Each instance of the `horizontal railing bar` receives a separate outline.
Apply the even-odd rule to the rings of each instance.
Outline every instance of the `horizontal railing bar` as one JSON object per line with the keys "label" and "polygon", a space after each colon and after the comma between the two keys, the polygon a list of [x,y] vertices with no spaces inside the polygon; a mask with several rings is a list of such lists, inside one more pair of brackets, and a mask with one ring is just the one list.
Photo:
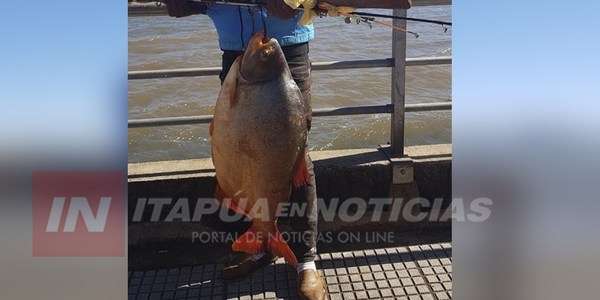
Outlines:
{"label": "horizontal railing bar", "polygon": [[430,111],[447,110],[451,110],[452,106],[451,102],[438,102],[434,103],[430,103],[412,104],[406,104],[405,107],[405,112],[419,112]]}
{"label": "horizontal railing bar", "polygon": [[128,80],[145,79],[170,78],[181,77],[207,76],[214,75],[218,75],[221,71],[222,67],[208,67],[204,68],[196,68],[174,69],[155,70],[141,71],[128,71]]}
{"label": "horizontal railing bar", "polygon": [[[221,67],[209,67],[205,68],[195,68],[173,69],[138,71],[128,71],[128,79],[132,80],[141,79],[150,79],[167,78],[184,77],[207,76],[218,75],[221,71]],[[395,64],[392,58],[384,59],[362,60],[347,61],[317,62],[311,64],[312,69],[321,71],[326,70],[356,69],[367,68],[391,67]],[[449,55],[442,57],[431,57],[409,58],[406,61],[406,66],[440,65],[445,64],[452,64],[452,59]]]}
{"label": "horizontal railing bar", "polygon": [[412,0],[412,5],[413,7],[418,6],[427,6],[446,5],[450,5],[452,4],[452,0]]}
{"label": "horizontal railing bar", "polygon": [[390,113],[393,111],[391,103],[387,105],[363,106],[342,107],[336,108],[329,108],[313,109],[312,115],[316,117],[335,116],[354,115],[369,114],[373,114]]}
{"label": "horizontal railing bar", "polygon": [[415,66],[436,65],[445,65],[452,64],[452,57],[450,56],[443,56],[441,57],[429,57],[407,58],[406,61],[406,66]]}
{"label": "horizontal railing bar", "polygon": [[158,118],[142,119],[134,119],[128,121],[128,128],[152,127],[161,126],[173,126],[182,125],[203,124],[207,124],[211,122],[214,116],[210,115],[204,115],[202,116],[195,116],[173,117]]}
{"label": "horizontal railing bar", "polygon": [[[211,115],[205,115],[201,116],[168,117],[162,118],[134,119],[128,121],[128,128],[134,128],[164,126],[188,125],[197,124],[207,124],[211,122],[214,117]],[[389,104],[387,105],[363,106],[346,107],[313,109],[313,116],[318,117],[353,115],[393,113],[393,105]],[[436,111],[437,110],[450,110],[452,106],[450,102],[440,102],[438,103],[433,103],[411,104],[406,105],[405,110],[407,112]]]}
{"label": "horizontal railing bar", "polygon": [[316,70],[320,71],[327,70],[358,69],[365,68],[392,67],[393,65],[393,58],[386,58],[384,59],[358,60],[350,61],[343,61],[321,62],[316,62],[311,64],[312,70]]}

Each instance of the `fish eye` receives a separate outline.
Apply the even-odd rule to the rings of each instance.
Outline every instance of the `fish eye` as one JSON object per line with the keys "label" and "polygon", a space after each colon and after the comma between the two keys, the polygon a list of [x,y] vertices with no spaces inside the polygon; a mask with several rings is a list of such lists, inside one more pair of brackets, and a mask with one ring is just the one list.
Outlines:
{"label": "fish eye", "polygon": [[265,49],[261,51],[261,58],[264,62],[267,59],[271,51],[269,50],[271,49]]}
{"label": "fish eye", "polygon": [[274,48],[273,46],[269,46],[267,47],[261,51],[261,59],[262,61],[266,61],[270,55],[274,52]]}

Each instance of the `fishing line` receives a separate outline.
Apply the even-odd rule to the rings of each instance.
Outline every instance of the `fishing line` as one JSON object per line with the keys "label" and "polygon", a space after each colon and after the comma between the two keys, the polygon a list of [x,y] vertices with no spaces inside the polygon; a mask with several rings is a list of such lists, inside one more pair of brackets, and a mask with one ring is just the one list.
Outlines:
{"label": "fishing line", "polygon": [[244,46],[244,34],[243,36],[244,28],[243,18],[242,16],[241,7],[238,7],[238,12],[240,24],[240,33],[241,45],[243,49],[247,48]]}
{"label": "fishing line", "polygon": [[247,7],[248,13],[250,14],[252,23],[252,34],[254,35],[255,31],[256,33],[254,14],[253,8],[249,7]]}
{"label": "fishing line", "polygon": [[416,38],[418,38],[420,34],[410,31],[398,26],[374,19],[373,18],[372,22],[382,25],[390,27],[395,30],[409,34],[411,34]]}
{"label": "fishing line", "polygon": [[260,12],[262,25],[263,25],[264,37],[266,37],[268,36],[267,31],[266,18],[266,14],[263,10],[264,7],[261,5],[259,5]]}

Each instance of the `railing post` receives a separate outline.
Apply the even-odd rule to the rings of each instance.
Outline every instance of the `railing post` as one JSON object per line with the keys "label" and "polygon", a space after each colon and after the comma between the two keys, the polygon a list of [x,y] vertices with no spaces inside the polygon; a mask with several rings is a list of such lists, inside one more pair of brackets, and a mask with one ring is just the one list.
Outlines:
{"label": "railing post", "polygon": [[[393,30],[392,37],[392,56],[394,59],[394,66],[392,70],[392,76],[391,81],[392,83],[391,98],[394,109],[391,119],[391,148],[393,156],[400,157],[404,156],[404,131],[405,109],[405,85],[406,53],[406,34],[397,30]],[[407,17],[407,9],[394,9],[394,16]],[[406,20],[395,19],[393,25],[406,29]]]}
{"label": "railing post", "polygon": [[[391,146],[384,150],[390,161],[392,169],[392,181],[390,187],[389,196],[396,198],[413,199],[419,196],[417,185],[414,179],[414,164],[411,158],[404,154],[405,102],[406,62],[406,33],[397,30],[393,30],[392,39],[392,53],[394,60],[394,66],[392,70],[391,99],[394,108],[391,119]],[[394,16],[407,17],[407,9],[394,9]],[[398,27],[405,28],[407,24],[406,20],[395,19],[393,24]]]}

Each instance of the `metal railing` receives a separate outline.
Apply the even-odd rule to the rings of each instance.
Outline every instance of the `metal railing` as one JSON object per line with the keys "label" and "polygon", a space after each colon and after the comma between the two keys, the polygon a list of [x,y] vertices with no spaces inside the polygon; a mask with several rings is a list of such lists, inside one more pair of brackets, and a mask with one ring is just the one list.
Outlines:
{"label": "metal railing", "polygon": [[[404,156],[404,134],[405,112],[413,112],[443,110],[451,110],[451,102],[447,102],[416,104],[405,104],[405,71],[407,66],[417,66],[451,64],[451,57],[436,57],[406,58],[406,34],[398,31],[393,31],[392,40],[392,58],[366,60],[318,62],[312,64],[312,71],[389,67],[392,67],[392,83],[391,104],[383,105],[342,107],[317,109],[313,110],[313,117],[339,116],[367,114],[379,114],[386,113],[392,115],[391,126],[391,147],[392,155],[399,157]],[[220,74],[221,68],[214,67],[210,68],[197,68],[175,69],[140,71],[128,71],[128,79],[132,80],[203,76],[212,76]],[[198,124],[206,124],[211,122],[213,115],[173,117],[144,119],[134,119],[128,121],[128,128],[133,128]],[[413,6],[444,5],[452,4],[450,0],[412,0]],[[407,17],[406,10],[394,10],[394,16]],[[406,20],[394,20],[394,25],[406,28]]]}
{"label": "metal railing", "polygon": [[[169,78],[182,77],[211,76],[217,75],[221,72],[221,67],[209,67],[207,68],[194,68],[172,69],[137,71],[132,71],[128,72],[128,80],[151,79]],[[333,70],[354,69],[371,68],[390,67],[394,66],[394,58],[388,58],[384,59],[363,60],[345,61],[317,62],[310,64],[313,71]],[[423,57],[419,58],[410,58],[406,59],[406,66],[417,66],[432,65],[451,64],[451,57]]]}
{"label": "metal railing", "polygon": [[[213,120],[213,115],[203,115],[201,116],[167,117],[161,118],[135,119],[128,121],[128,128],[138,128],[164,126],[189,125],[194,124],[208,124]],[[386,105],[358,106],[331,108],[313,109],[312,114],[313,117],[340,116],[370,114],[388,114],[393,113],[394,108],[391,103]],[[443,110],[447,110],[451,109],[451,102],[439,102],[437,103],[409,104],[405,105],[405,112],[417,112]]]}

